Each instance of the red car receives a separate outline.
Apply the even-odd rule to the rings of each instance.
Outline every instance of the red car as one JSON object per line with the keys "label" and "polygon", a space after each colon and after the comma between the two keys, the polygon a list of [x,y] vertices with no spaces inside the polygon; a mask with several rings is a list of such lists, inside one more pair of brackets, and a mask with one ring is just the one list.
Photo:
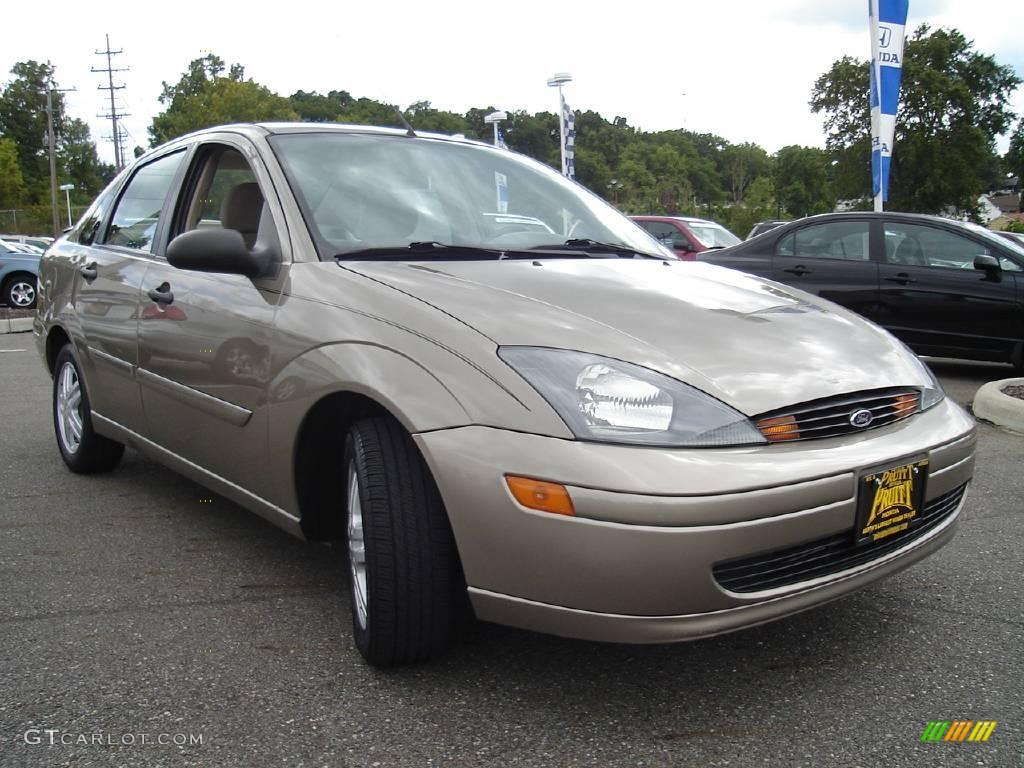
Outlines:
{"label": "red car", "polygon": [[711,249],[728,247],[742,242],[737,236],[717,223],[709,220],[690,217],[662,216],[632,216],[631,219],[672,250],[680,260],[695,260],[696,254]]}

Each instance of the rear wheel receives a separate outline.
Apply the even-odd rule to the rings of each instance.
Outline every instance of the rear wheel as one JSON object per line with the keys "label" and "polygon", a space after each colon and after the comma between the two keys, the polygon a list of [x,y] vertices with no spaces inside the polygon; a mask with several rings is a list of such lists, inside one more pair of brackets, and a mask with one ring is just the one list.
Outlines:
{"label": "rear wheel", "polygon": [[66,344],[58,353],[54,367],[55,373],[53,387],[53,419],[58,446],[65,464],[74,472],[88,474],[110,471],[119,463],[124,451],[124,445],[96,433],[92,428],[89,401],[81,371],[70,344]]}
{"label": "rear wheel", "polygon": [[14,309],[31,309],[36,306],[37,294],[37,278],[29,273],[15,275],[7,280],[4,284],[2,294],[2,299],[7,306]]}
{"label": "rear wheel", "polygon": [[449,644],[462,586],[455,545],[442,500],[425,461],[408,433],[391,417],[374,417],[358,420],[347,435],[344,458],[346,535],[350,565],[352,618],[355,643],[366,660],[375,666],[386,667],[423,661],[440,655]]}

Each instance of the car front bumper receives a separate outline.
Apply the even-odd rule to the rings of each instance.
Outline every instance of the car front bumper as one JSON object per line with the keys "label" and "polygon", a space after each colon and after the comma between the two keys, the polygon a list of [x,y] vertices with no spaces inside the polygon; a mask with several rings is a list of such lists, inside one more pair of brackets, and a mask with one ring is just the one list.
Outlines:
{"label": "car front bumper", "polygon": [[[419,434],[414,436],[433,472],[450,516],[473,606],[479,618],[563,636],[618,642],[670,642],[721,633],[769,621],[831,600],[899,570],[937,550],[953,537],[974,465],[975,426],[972,418],[948,399],[928,411],[896,424],[843,438],[743,448],[670,450],[586,443],[474,426]],[[864,471],[929,458],[926,504],[947,499],[941,518],[866,560],[769,589],[738,592],[723,587],[715,575],[716,565],[829,539],[842,541],[855,525],[857,478]],[[510,473],[564,484],[574,501],[575,518],[526,510],[513,499],[503,479]]]}

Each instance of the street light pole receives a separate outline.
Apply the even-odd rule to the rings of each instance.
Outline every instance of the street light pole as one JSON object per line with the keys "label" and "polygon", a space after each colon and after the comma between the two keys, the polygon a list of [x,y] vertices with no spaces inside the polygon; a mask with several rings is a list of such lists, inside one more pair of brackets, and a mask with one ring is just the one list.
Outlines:
{"label": "street light pole", "polygon": [[74,184],[68,183],[60,186],[60,190],[65,191],[66,195],[68,222],[68,226],[69,228],[73,226],[72,213],[70,199],[70,191],[76,188]]}
{"label": "street light pole", "polygon": [[506,120],[508,116],[506,112],[502,111],[495,111],[485,116],[484,119],[485,123],[492,124],[493,128],[493,138],[494,146],[496,147],[500,146],[499,135],[499,128],[500,122]]}
{"label": "street light pole", "polygon": [[558,112],[560,139],[561,171],[563,175],[568,175],[568,170],[566,156],[565,115],[565,107],[562,86],[567,83],[572,82],[572,78],[571,74],[564,72],[556,73],[546,82],[549,87],[557,87],[559,98],[559,108]]}

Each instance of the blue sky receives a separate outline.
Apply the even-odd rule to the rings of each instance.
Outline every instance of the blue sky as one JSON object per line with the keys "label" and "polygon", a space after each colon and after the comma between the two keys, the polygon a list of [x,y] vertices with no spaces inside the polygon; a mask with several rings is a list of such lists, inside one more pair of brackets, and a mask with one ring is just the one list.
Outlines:
{"label": "blue sky", "polygon": [[[5,10],[8,32],[0,49],[0,71],[7,72],[14,62],[28,58],[53,60],[61,85],[78,87],[67,99],[72,113],[92,124],[94,137],[109,133],[109,124],[94,116],[105,110],[99,77],[88,70],[103,63],[93,54],[109,31],[113,45],[126,51],[117,61],[132,70],[120,75],[127,88],[120,93],[131,116],[126,122],[134,143],[148,145],[147,126],[157,110],[161,80],[176,81],[190,60],[209,50],[245,66],[248,75],[285,95],[298,89],[327,91],[337,89],[405,105],[422,99],[455,111],[490,105],[505,109],[554,110],[555,95],[544,83],[554,71],[570,71],[576,80],[565,91],[573,107],[596,109],[609,118],[623,114],[642,129],[657,130],[681,127],[718,134],[733,142],[754,141],[773,151],[787,144],[823,145],[821,122],[807,107],[814,81],[842,54],[868,58],[867,0],[736,0],[717,2],[634,0],[628,4],[575,0],[518,0],[488,9],[476,0],[448,0],[442,3],[403,0],[358,4],[296,0],[283,4],[251,4],[240,12],[238,4],[181,0],[158,14],[125,0],[110,0],[102,6],[57,0],[45,26],[40,23],[37,7],[21,2]],[[1024,75],[1024,54],[1019,37],[1024,26],[1024,5],[1018,0],[910,0],[910,28],[922,22],[958,27],[983,50]],[[1013,98],[1016,111],[1024,115],[1024,88]],[[100,142],[102,156],[112,158],[110,142]]]}

